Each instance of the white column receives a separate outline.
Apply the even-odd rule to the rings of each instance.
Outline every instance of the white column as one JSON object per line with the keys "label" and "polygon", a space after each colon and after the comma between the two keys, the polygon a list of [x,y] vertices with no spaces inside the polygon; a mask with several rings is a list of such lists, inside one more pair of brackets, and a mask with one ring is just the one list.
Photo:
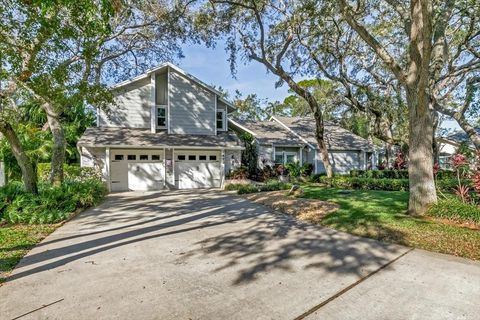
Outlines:
{"label": "white column", "polygon": [[105,153],[105,164],[106,180],[107,186],[109,193],[111,190],[111,173],[110,166],[111,168],[110,153],[110,149],[111,148],[107,147]]}
{"label": "white column", "polygon": [[223,188],[224,187],[225,175],[225,149],[222,148],[221,151],[221,186],[219,187]]}
{"label": "white column", "polygon": [[311,150],[314,152],[314,170],[315,174],[318,174],[317,161],[317,150],[315,149]]}
{"label": "white column", "polygon": [[151,76],[151,124],[151,132],[154,133],[156,132],[156,88],[155,77],[155,73],[152,73]]}
{"label": "white column", "polygon": [[300,163],[301,166],[303,163],[303,148],[302,146],[299,150],[300,150],[299,154],[300,153],[299,159]]}

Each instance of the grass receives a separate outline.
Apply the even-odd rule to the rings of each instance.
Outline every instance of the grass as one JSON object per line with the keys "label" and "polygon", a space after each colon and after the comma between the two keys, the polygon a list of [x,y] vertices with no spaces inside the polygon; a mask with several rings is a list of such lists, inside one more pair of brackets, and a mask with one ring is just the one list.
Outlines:
{"label": "grass", "polygon": [[466,228],[456,225],[448,224],[421,218],[416,218],[406,214],[408,199],[408,192],[396,191],[382,191],[344,190],[306,185],[304,189],[304,197],[318,199],[335,203],[339,205],[340,209],[325,216],[320,223],[324,225],[353,234],[422,249],[464,257],[480,261],[480,231]]}
{"label": "grass", "polygon": [[13,269],[20,260],[29,250],[57,228],[59,224],[45,224],[43,225],[12,225],[0,226],[0,284],[5,281],[5,276]]}

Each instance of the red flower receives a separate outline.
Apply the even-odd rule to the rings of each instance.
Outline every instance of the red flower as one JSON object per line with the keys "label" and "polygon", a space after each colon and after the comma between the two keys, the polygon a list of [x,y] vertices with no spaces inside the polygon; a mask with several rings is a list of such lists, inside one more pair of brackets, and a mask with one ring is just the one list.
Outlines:
{"label": "red flower", "polygon": [[472,178],[472,183],[473,187],[476,191],[480,193],[480,172],[477,172]]}
{"label": "red flower", "polygon": [[466,157],[462,154],[456,154],[451,157],[451,161],[452,165],[456,168],[458,168],[462,166],[465,166],[467,163]]}
{"label": "red flower", "polygon": [[435,163],[433,167],[433,171],[434,175],[437,175],[440,170],[440,166],[439,163]]}

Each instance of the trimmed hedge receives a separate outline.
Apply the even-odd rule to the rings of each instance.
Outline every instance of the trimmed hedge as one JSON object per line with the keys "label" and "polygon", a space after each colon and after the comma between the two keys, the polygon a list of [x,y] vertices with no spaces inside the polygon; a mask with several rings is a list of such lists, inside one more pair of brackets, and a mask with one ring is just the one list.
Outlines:
{"label": "trimmed hedge", "polygon": [[[69,165],[65,163],[63,167],[64,169],[64,179],[71,181],[81,181],[91,179],[101,179],[101,174],[96,168],[88,167],[81,167],[77,164],[73,164]],[[50,174],[51,163],[38,163],[37,166],[37,175],[40,182],[47,182]]]}
{"label": "trimmed hedge", "polygon": [[[408,170],[351,170],[350,173],[350,177],[366,178],[381,179],[409,179]],[[442,170],[437,173],[436,178],[437,180],[448,179],[456,179],[456,172],[447,170]]]}
{"label": "trimmed hedge", "polygon": [[433,217],[450,219],[452,220],[466,222],[472,222],[480,225],[480,209],[477,205],[463,202],[459,199],[455,197],[448,197],[450,198],[440,200],[434,205],[429,209],[428,214]]}
{"label": "trimmed hedge", "polygon": [[[336,176],[332,178],[329,178],[325,176],[318,176],[311,182],[323,183],[335,188],[344,189],[378,190],[395,191],[409,191],[409,179],[383,179],[367,178],[343,176]],[[458,181],[455,179],[445,179],[441,180],[437,180],[436,185],[438,189],[444,192],[452,192],[454,188],[458,185]],[[468,181],[464,182],[468,184]]]}
{"label": "trimmed hedge", "polygon": [[244,194],[255,193],[259,191],[258,187],[252,184],[243,184],[245,185],[241,185],[237,190],[237,193],[240,194]]}

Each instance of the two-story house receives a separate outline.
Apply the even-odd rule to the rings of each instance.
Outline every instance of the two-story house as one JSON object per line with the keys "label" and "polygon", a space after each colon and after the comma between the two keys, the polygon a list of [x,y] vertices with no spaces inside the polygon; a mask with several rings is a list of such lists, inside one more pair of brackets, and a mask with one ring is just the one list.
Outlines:
{"label": "two-story house", "polygon": [[229,130],[227,115],[235,109],[232,104],[222,98],[221,93],[171,63],[165,63],[135,78],[112,86],[116,104],[108,110],[97,110],[97,127],[87,129],[77,144],[81,155],[81,167],[96,167],[101,171],[110,191],[143,190],[156,190],[166,188],[209,188],[222,187],[226,171],[240,165],[242,145],[235,133]]}

